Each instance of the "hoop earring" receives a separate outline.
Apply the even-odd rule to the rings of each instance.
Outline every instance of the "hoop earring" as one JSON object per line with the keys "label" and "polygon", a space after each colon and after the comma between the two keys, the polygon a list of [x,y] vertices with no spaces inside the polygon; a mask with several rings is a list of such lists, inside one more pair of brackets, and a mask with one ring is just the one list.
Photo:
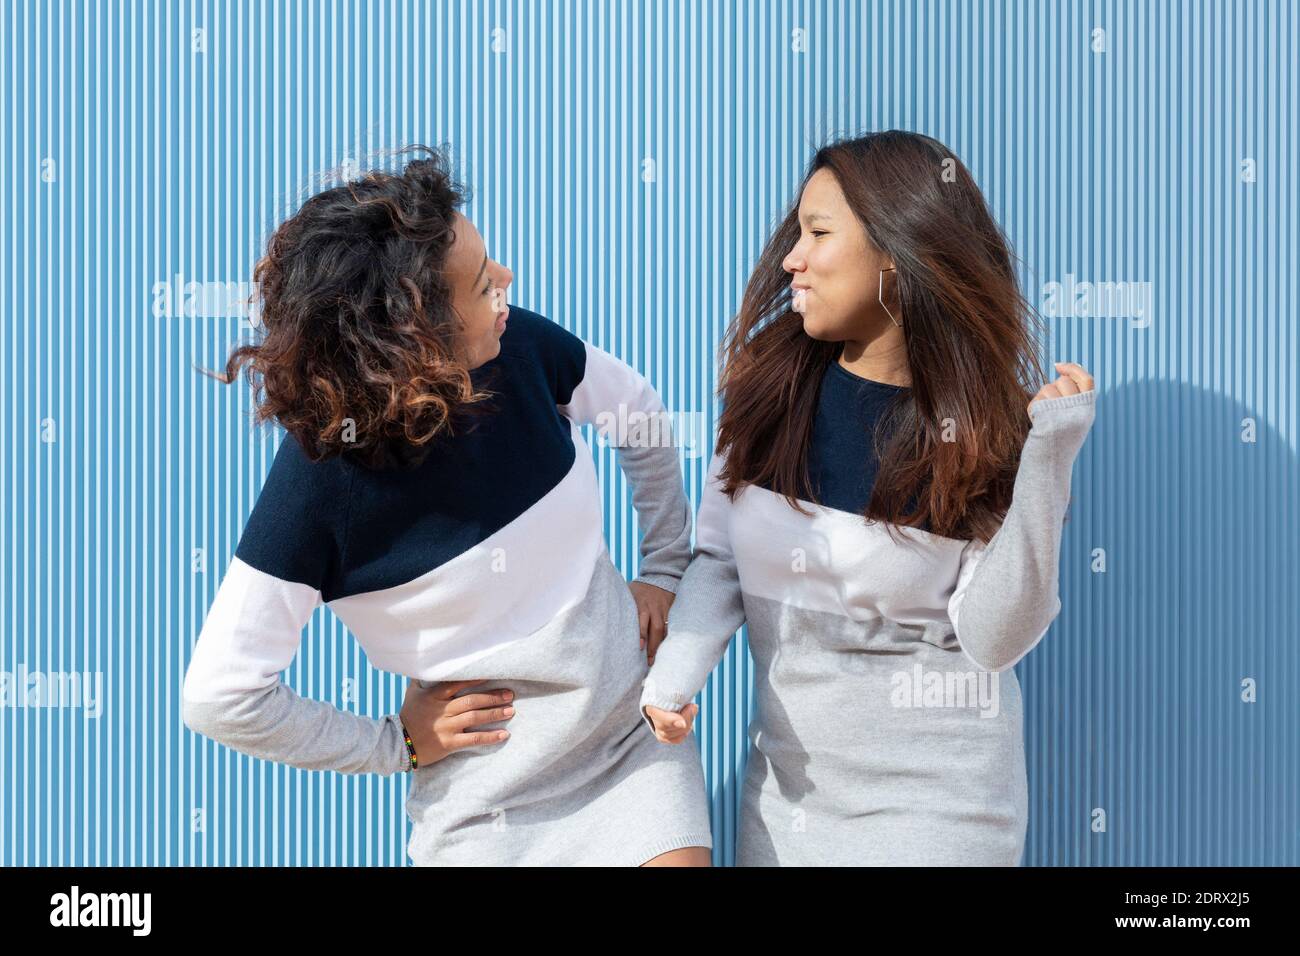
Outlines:
{"label": "hoop earring", "polygon": [[897,271],[893,266],[892,268],[880,270],[878,289],[878,300],[896,326],[902,328],[902,323],[895,318],[892,312],[883,301],[883,275],[885,271]]}

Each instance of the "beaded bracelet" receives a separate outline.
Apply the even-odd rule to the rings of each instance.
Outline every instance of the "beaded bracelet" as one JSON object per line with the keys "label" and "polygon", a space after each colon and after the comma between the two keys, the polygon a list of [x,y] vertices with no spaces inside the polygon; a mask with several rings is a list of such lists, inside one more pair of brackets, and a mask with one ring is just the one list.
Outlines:
{"label": "beaded bracelet", "polygon": [[418,759],[415,747],[411,738],[403,722],[399,718],[399,725],[401,726],[409,758],[410,770],[415,771],[418,767]]}

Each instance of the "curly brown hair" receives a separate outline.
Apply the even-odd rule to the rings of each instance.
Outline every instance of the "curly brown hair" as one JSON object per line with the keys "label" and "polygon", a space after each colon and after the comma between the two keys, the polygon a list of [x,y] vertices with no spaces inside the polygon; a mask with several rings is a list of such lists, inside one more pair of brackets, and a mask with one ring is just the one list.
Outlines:
{"label": "curly brown hair", "polygon": [[419,151],[429,155],[408,162],[398,174],[373,169],[362,177],[312,196],[273,232],[253,274],[264,333],[257,343],[237,346],[229,357],[223,374],[199,370],[230,385],[243,367],[254,390],[255,424],[274,419],[298,440],[312,461],[340,454],[373,468],[419,461],[435,438],[459,429],[458,412],[489,398],[492,393],[475,389],[467,366],[458,356],[457,337],[462,324],[452,307],[452,290],[442,269],[453,240],[456,208],[467,200],[469,192],[452,178],[444,150],[414,144],[395,152]]}

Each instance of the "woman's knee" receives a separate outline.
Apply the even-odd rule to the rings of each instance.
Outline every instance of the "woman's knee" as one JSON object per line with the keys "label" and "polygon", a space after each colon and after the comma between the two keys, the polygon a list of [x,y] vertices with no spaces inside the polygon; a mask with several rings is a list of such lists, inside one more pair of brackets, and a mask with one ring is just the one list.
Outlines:
{"label": "woman's knee", "polygon": [[641,866],[670,866],[693,867],[706,867],[711,866],[711,851],[708,847],[696,846],[690,846],[668,851],[653,858]]}

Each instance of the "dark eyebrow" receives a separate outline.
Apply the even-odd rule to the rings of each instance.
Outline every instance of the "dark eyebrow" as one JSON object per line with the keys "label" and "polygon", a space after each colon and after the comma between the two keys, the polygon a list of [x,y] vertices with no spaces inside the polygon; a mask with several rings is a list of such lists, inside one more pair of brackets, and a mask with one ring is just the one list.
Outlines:
{"label": "dark eyebrow", "polygon": [[818,220],[829,221],[833,218],[828,213],[820,212],[812,212],[805,219],[805,221],[810,222],[816,221]]}

